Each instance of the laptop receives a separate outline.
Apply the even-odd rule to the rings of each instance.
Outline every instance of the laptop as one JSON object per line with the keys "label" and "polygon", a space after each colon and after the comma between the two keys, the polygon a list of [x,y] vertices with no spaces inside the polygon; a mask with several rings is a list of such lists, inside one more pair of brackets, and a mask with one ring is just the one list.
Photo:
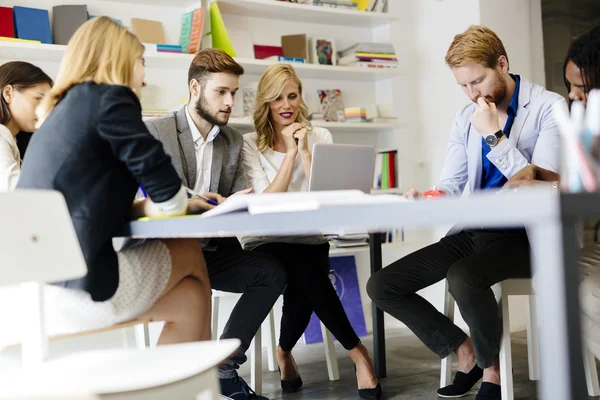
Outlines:
{"label": "laptop", "polygon": [[375,162],[375,150],[374,146],[338,144],[314,144],[312,154],[312,161],[310,173],[309,191],[340,190],[360,190],[367,194],[371,192]]}

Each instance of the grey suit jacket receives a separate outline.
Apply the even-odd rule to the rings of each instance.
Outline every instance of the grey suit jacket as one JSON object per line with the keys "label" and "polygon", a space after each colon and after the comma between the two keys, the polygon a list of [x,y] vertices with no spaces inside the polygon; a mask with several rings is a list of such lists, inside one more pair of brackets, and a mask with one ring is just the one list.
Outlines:
{"label": "grey suit jacket", "polygon": [[[187,187],[193,189],[197,178],[197,165],[194,145],[192,135],[187,120],[184,107],[170,115],[146,121],[146,125],[151,134],[162,142],[166,153],[171,156],[173,164],[175,168]],[[222,126],[219,133],[213,141],[213,154],[210,185],[210,191],[226,197],[240,190],[247,188],[245,171],[241,158],[243,143],[243,135],[232,127]]]}

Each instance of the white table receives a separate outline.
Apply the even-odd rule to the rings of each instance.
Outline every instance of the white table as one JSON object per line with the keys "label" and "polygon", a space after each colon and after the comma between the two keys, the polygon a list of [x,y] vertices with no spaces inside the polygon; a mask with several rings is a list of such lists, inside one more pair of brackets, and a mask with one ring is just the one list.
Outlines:
{"label": "white table", "polygon": [[[578,217],[600,214],[600,195],[557,195],[541,188],[528,191],[500,194],[476,194],[464,199],[449,198],[398,204],[348,206],[309,211],[272,214],[252,215],[244,212],[210,218],[190,217],[129,223],[123,235],[139,238],[205,237],[232,236],[239,234],[275,235],[308,234],[342,229],[381,232],[401,226],[420,228],[452,223],[458,220],[461,224],[472,228],[526,226],[531,244],[534,280],[539,297],[541,376],[539,391],[541,399],[551,400],[583,399],[586,395],[581,350],[578,295],[577,243],[575,224]],[[385,376],[384,339],[383,324],[374,325],[375,363]],[[377,245],[371,247],[372,264],[381,263],[381,247]]]}

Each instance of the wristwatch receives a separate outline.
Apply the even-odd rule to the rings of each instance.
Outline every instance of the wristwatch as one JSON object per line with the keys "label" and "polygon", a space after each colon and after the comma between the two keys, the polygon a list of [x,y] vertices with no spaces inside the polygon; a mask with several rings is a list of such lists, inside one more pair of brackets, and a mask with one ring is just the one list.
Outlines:
{"label": "wristwatch", "polygon": [[504,134],[502,130],[500,130],[496,132],[496,133],[488,135],[485,138],[485,142],[488,146],[493,147],[497,145],[499,140]]}

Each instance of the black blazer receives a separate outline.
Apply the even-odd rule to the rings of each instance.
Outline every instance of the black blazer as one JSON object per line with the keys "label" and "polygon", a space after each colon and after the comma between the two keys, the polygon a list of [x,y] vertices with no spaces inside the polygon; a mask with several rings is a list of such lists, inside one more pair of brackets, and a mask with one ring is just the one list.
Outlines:
{"label": "black blazer", "polygon": [[114,295],[119,282],[117,257],[112,245],[112,237],[129,216],[138,186],[142,185],[150,197],[156,202],[162,202],[170,199],[179,191],[182,182],[159,141],[150,134],[142,120],[139,100],[130,88],[117,85],[100,85],[93,83],[82,83],[69,89],[33,137],[27,149],[27,159],[24,163],[17,188],[50,189],[59,190],[64,196],[89,270],[85,278],[59,283],[63,286],[88,291],[94,301],[105,301]]}

